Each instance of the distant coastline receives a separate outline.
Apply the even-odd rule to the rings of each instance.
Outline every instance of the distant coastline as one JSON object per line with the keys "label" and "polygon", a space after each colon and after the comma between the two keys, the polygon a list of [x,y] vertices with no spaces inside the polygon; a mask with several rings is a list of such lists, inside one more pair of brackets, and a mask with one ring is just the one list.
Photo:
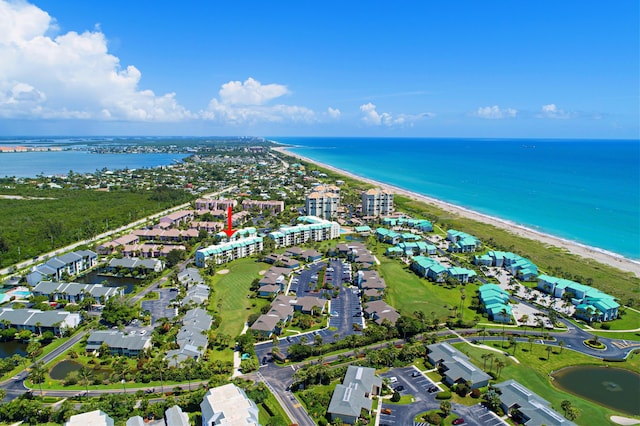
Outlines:
{"label": "distant coastline", "polygon": [[586,258],[592,259],[601,263],[633,274],[640,277],[640,262],[625,257],[615,253],[538,231],[516,223],[481,213],[427,196],[392,185],[377,181],[309,158],[286,149],[294,146],[271,140],[270,141],[279,146],[272,148],[283,154],[288,155],[344,175],[411,198],[425,203],[434,205],[444,210],[470,219],[489,224],[519,236],[554,246],[562,248],[573,254]]}

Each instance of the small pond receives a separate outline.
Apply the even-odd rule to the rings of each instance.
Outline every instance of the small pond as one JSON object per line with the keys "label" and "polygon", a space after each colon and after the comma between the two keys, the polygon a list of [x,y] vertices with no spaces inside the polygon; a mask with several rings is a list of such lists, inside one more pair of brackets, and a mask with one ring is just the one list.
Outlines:
{"label": "small pond", "polygon": [[101,271],[94,270],[81,277],[78,277],[75,281],[80,283],[91,284],[102,284],[109,287],[125,287],[125,294],[131,293],[136,283],[140,281],[136,279],[128,277],[123,278],[110,276],[106,275],[101,275]]}
{"label": "small pond", "polygon": [[[49,374],[52,379],[57,380],[64,380],[69,373],[76,371],[80,371],[82,364],[72,360],[63,360],[57,364],[50,370]],[[95,378],[95,376],[101,376],[103,377],[110,374],[111,370],[98,368],[99,369],[92,369],[92,374]]]}
{"label": "small pond", "polygon": [[12,356],[16,354],[23,356],[25,356],[27,352],[26,351],[27,344],[14,340],[4,342],[0,342],[0,358],[7,358]]}
{"label": "small pond", "polygon": [[640,375],[629,370],[594,366],[577,366],[563,369],[553,374],[554,379],[553,383],[561,389],[599,404],[626,414],[640,415],[640,406],[638,402],[638,389],[640,389]]}

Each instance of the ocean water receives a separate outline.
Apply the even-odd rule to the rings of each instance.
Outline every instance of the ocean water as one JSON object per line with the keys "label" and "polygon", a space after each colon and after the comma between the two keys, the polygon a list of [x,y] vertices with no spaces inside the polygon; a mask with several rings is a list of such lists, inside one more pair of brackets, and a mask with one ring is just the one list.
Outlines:
{"label": "ocean water", "polygon": [[361,176],[373,179],[532,228],[536,230],[635,259],[640,259],[640,141],[600,140],[468,139],[370,138],[284,138],[273,138],[279,142],[292,145],[291,151]]}
{"label": "ocean water", "polygon": [[0,153],[0,177],[10,176],[19,177],[34,177],[41,174],[47,176],[58,174],[67,174],[71,169],[76,173],[88,173],[105,168],[112,170],[130,168],[128,169],[151,168],[171,164],[175,161],[179,161],[188,156],[184,154],[162,153],[112,153],[98,154],[83,150],[64,150],[66,151],[6,153]]}

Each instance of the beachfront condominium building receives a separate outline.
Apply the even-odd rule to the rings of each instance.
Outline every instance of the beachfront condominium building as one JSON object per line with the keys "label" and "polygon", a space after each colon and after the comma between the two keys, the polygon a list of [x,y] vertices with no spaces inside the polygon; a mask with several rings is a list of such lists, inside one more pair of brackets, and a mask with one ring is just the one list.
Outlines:
{"label": "beachfront condominium building", "polygon": [[379,216],[392,214],[394,210],[393,199],[393,193],[386,190],[378,189],[370,189],[362,193],[362,216]]}
{"label": "beachfront condominium building", "polygon": [[293,226],[283,226],[277,231],[269,233],[268,237],[274,240],[276,248],[283,247],[288,247],[303,244],[310,241],[315,242],[323,241],[340,237],[340,225],[336,222],[325,220],[321,218],[312,216],[303,216],[298,218],[299,225]]}
{"label": "beachfront condominium building", "polygon": [[307,195],[306,200],[305,207],[307,215],[314,216],[329,220],[335,218],[337,214],[340,201],[340,197],[339,188],[333,185],[321,185],[316,187],[315,187],[311,193]]}

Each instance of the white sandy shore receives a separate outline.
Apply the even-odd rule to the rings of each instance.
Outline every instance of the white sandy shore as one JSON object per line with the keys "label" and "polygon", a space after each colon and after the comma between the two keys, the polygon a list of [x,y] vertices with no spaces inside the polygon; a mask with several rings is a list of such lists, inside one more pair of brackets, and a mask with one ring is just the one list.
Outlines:
{"label": "white sandy shore", "polygon": [[417,200],[434,205],[448,212],[481,222],[487,223],[522,237],[539,241],[545,244],[562,248],[573,254],[605,264],[627,272],[631,272],[640,278],[640,262],[626,258],[617,254],[537,231],[509,221],[494,217],[423,195],[357,175],[311,159],[289,151],[284,147],[275,147],[274,150],[317,165],[335,172]]}

